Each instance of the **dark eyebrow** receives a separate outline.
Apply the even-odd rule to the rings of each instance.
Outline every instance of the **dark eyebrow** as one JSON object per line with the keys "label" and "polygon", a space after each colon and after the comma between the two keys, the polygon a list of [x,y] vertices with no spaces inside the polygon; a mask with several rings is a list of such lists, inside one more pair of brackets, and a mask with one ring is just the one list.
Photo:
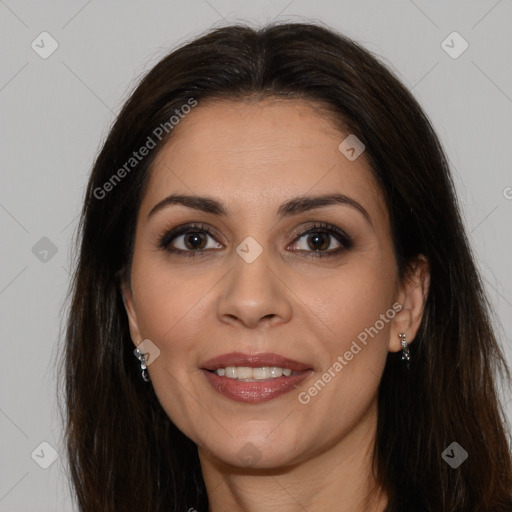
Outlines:
{"label": "dark eyebrow", "polygon": [[[365,208],[359,203],[353,199],[343,194],[331,194],[315,196],[300,196],[287,201],[278,208],[277,213],[279,218],[293,215],[321,207],[335,205],[343,205],[348,206],[356,210],[363,215],[369,224],[372,225],[371,219]],[[169,205],[181,205],[204,212],[222,216],[227,216],[231,215],[230,211],[219,201],[213,197],[179,194],[171,194],[155,205],[148,214],[148,218]]]}

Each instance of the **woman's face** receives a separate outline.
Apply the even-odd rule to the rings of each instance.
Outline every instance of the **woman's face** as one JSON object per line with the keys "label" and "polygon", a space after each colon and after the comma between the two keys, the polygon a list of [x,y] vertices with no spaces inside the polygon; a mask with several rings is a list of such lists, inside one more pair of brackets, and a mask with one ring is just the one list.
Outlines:
{"label": "woman's face", "polygon": [[[362,153],[338,149],[346,136],[312,104],[294,99],[258,102],[213,102],[199,105],[181,121],[157,159],[138,216],[131,279],[132,292],[124,291],[134,345],[148,338],[160,352],[150,349],[149,373],[158,399],[172,421],[205,452],[229,464],[267,468],[294,464],[330,450],[348,438],[363,439],[375,428],[377,390],[388,352],[401,350],[398,333],[405,332],[410,340],[415,336],[414,314],[406,307],[397,313],[407,296],[398,282],[387,208]],[[210,200],[189,200],[187,205],[165,200],[172,194]],[[338,200],[314,205],[312,199],[339,194]],[[173,236],[169,231],[194,224]]]}

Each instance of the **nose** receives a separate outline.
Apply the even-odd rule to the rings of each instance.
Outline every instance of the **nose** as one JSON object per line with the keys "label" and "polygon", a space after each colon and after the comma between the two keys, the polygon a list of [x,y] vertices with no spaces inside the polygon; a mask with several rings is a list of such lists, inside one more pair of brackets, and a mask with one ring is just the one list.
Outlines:
{"label": "nose", "polygon": [[238,323],[248,328],[256,328],[261,325],[276,325],[288,322],[292,315],[292,301],[293,293],[280,274],[276,264],[272,264],[268,256],[269,251],[265,249],[253,262],[249,263],[242,258],[238,253],[234,252],[233,257],[232,269],[221,282],[223,287],[218,300],[217,312],[219,320],[225,323]]}

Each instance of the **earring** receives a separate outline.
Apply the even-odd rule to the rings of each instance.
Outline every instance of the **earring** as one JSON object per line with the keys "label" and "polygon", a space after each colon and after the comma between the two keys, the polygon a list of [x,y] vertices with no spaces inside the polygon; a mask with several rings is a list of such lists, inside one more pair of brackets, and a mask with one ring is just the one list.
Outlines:
{"label": "earring", "polygon": [[141,373],[142,377],[145,382],[149,382],[151,380],[150,379],[145,362],[145,354],[141,352],[138,348],[135,348],[134,353],[141,363],[140,367],[141,369]]}
{"label": "earring", "polygon": [[398,335],[400,339],[400,342],[402,347],[402,351],[401,360],[404,361],[406,368],[409,369],[410,353],[405,333],[399,333]]}

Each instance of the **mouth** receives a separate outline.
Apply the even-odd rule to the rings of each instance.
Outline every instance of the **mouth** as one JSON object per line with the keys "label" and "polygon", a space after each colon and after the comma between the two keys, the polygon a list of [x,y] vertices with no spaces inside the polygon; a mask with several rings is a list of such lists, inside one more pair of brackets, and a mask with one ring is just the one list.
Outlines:
{"label": "mouth", "polygon": [[313,368],[309,365],[273,353],[255,354],[251,355],[240,353],[231,353],[219,356],[203,363],[200,369],[213,389],[228,398],[240,402],[257,403],[270,400],[293,390],[303,381],[313,373]]}
{"label": "mouth", "polygon": [[260,367],[228,366],[224,368],[218,368],[215,370],[206,370],[219,376],[220,376],[243,382],[257,382],[265,380],[272,380],[283,376],[287,377],[301,373],[299,372],[293,371],[289,368],[285,368],[272,366]]}

